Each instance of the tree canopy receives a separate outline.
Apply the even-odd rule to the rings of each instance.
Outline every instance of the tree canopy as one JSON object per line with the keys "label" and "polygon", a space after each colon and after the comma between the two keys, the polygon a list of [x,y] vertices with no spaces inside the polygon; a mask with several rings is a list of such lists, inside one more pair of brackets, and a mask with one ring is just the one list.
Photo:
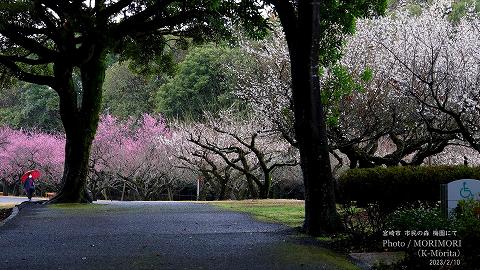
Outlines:
{"label": "tree canopy", "polygon": [[129,62],[116,62],[106,70],[105,81],[103,87],[103,112],[111,114],[124,119],[131,117],[138,118],[143,114],[153,112],[154,104],[153,96],[156,92],[159,83],[157,78],[151,78],[147,76],[136,74],[129,68]]}
{"label": "tree canopy", "polygon": [[156,110],[161,113],[170,118],[193,119],[200,119],[204,112],[216,112],[233,104],[233,99],[231,92],[233,87],[230,83],[229,75],[224,68],[225,63],[230,62],[237,57],[236,50],[222,46],[208,45],[195,48],[188,53],[184,61],[179,64],[177,73],[164,84],[160,88],[156,96],[157,106]]}
{"label": "tree canopy", "polygon": [[59,101],[57,95],[47,87],[28,83],[19,82],[10,88],[1,89],[3,93],[0,97],[0,125],[5,125],[16,128],[21,128],[38,129],[46,131],[61,131],[63,128],[59,117],[58,106]]}
{"label": "tree canopy", "polygon": [[[50,87],[59,95],[60,113],[66,136],[66,154],[62,190],[51,202],[81,202],[89,200],[85,188],[90,150],[97,129],[102,102],[102,92],[108,52],[115,52],[125,58],[134,57],[146,64],[151,59],[156,59],[166,51],[170,36],[185,37],[200,40],[207,38],[228,36],[232,25],[242,22],[251,34],[261,34],[265,31],[266,21],[260,14],[260,6],[254,2],[245,0],[194,0],[186,1],[164,0],[109,0],[87,1],[80,0],[66,1],[40,0],[6,0],[0,6],[0,65],[20,80]],[[80,84],[75,85],[75,76],[78,76]]]}
{"label": "tree canopy", "polygon": [[54,74],[52,65],[61,59],[66,60],[73,66],[79,67],[91,56],[93,44],[105,46],[112,50],[132,56],[144,63],[162,53],[169,35],[187,36],[199,40],[209,37],[228,35],[231,26],[241,20],[250,33],[261,35],[265,28],[266,22],[259,13],[259,7],[250,1],[221,1],[217,0],[171,1],[138,0],[96,1],[78,1],[24,0],[19,1],[9,0],[2,3],[0,7],[1,19],[0,24],[1,64],[22,80],[44,85],[55,86],[53,78]]}

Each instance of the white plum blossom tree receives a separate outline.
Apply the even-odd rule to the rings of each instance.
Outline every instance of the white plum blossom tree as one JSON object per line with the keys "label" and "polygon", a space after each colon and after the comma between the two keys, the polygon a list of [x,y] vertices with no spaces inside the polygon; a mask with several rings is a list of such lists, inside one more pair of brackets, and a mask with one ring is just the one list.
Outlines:
{"label": "white plum blossom tree", "polygon": [[449,1],[441,1],[428,7],[419,15],[413,16],[405,12],[398,12],[393,16],[383,18],[361,21],[358,26],[359,30],[351,42],[357,45],[352,47],[354,51],[361,51],[357,56],[374,69],[386,82],[386,86],[396,99],[402,100],[413,105],[409,111],[428,132],[451,141],[456,139],[465,142],[472,148],[480,152],[480,93],[478,89],[480,78],[479,74],[480,58],[479,20],[475,17],[465,17],[455,24],[451,23],[445,15]]}
{"label": "white plum blossom tree", "polygon": [[[427,156],[440,152],[448,143],[449,136],[432,134],[419,119],[419,115],[415,113],[415,103],[406,95],[399,96],[390,88],[388,79],[392,69],[381,69],[378,65],[382,59],[373,57],[375,53],[365,40],[369,33],[367,28],[361,28],[358,34],[348,40],[344,55],[339,64],[321,70],[322,99],[325,104],[331,157],[334,172],[342,167],[348,159],[350,167],[368,167],[378,165],[386,165],[391,166],[406,162],[404,157],[414,154],[409,163],[420,164]],[[230,72],[237,74],[235,95],[246,102],[251,110],[259,114],[272,123],[274,128],[293,146],[297,146],[294,131],[294,122],[291,101],[291,81],[287,46],[280,31],[274,31],[268,40],[260,41],[240,40],[241,50],[246,57],[241,61],[227,67]],[[376,151],[387,144],[381,142],[387,138],[394,142],[393,147],[386,151]]]}
{"label": "white plum blossom tree", "polygon": [[251,198],[269,198],[272,186],[277,180],[273,178],[274,171],[282,167],[294,167],[298,165],[297,151],[282,138],[278,132],[270,128],[272,124],[264,118],[252,113],[247,115],[240,116],[236,113],[226,110],[215,116],[207,114],[205,123],[198,123],[189,126],[185,133],[192,146],[190,156],[185,155],[180,158],[191,165],[195,165],[204,176],[210,180],[220,181],[220,190],[222,197],[226,196],[225,189],[233,190],[237,181],[232,179],[234,175],[241,175]]}

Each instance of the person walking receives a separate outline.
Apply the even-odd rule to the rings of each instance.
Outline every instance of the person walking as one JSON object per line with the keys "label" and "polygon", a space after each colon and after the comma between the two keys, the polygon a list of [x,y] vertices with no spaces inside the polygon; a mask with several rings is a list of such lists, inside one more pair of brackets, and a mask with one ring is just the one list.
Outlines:
{"label": "person walking", "polygon": [[35,190],[35,183],[33,178],[31,174],[29,174],[28,178],[25,180],[24,185],[25,193],[26,193],[29,200],[30,202]]}

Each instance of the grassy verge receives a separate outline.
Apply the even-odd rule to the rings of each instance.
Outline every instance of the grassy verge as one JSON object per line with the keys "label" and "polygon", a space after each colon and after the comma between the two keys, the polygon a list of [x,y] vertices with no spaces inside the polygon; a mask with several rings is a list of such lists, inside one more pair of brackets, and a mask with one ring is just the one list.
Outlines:
{"label": "grassy verge", "polygon": [[88,214],[94,212],[101,212],[105,210],[105,205],[89,203],[90,204],[76,203],[60,203],[58,204],[51,204],[47,205],[48,208],[60,210],[66,212],[81,214]]}
{"label": "grassy verge", "polygon": [[[248,213],[256,219],[261,221],[278,223],[293,227],[297,227],[302,226],[304,219],[304,202],[297,200],[285,200],[270,199],[266,200],[253,200],[231,201],[216,201],[207,203],[224,209],[241,212]],[[360,269],[343,255],[328,249],[314,245],[304,245],[300,243],[286,243],[275,248],[285,262],[300,261],[315,265],[325,264],[326,269]],[[316,238],[324,243],[329,242],[324,239]],[[331,238],[327,237],[326,238],[331,241]]]}
{"label": "grassy verge", "polygon": [[251,214],[255,218],[262,221],[278,223],[284,224],[291,227],[297,227],[303,225],[304,215],[304,202],[297,200],[277,200],[274,199],[270,200],[253,200],[231,201],[223,201],[207,202],[210,204],[229,210],[243,212]]}
{"label": "grassy verge", "polygon": [[[268,222],[278,223],[286,225],[290,227],[299,227],[303,225],[304,217],[304,201],[296,200],[274,199],[269,199],[265,200],[252,200],[230,201],[214,201],[202,202],[225,209],[234,211],[243,212],[249,214],[258,220]],[[316,239],[328,245],[338,240],[343,240],[342,234],[331,236],[316,237]]]}

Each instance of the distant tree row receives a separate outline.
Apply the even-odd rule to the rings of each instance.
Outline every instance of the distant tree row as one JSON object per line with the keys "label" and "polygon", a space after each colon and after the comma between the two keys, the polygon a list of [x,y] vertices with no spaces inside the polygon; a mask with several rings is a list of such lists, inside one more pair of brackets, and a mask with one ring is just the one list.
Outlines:
{"label": "distant tree row", "polygon": [[[90,156],[87,186],[96,199],[150,200],[195,199],[195,188],[197,179],[201,181],[201,199],[233,199],[279,197],[302,197],[302,184],[298,162],[298,153],[294,151],[278,136],[267,129],[265,124],[250,117],[241,119],[227,112],[223,112],[220,120],[206,115],[207,123],[191,123],[187,124],[174,121],[169,123],[159,116],[155,117],[145,114],[137,120],[133,117],[123,120],[107,114],[101,118]],[[4,185],[4,190],[14,194],[22,194],[19,178],[26,171],[37,167],[43,175],[37,183],[39,196],[48,191],[58,191],[64,163],[64,152],[65,136],[37,131],[22,131],[4,127],[0,131],[0,182]]]}

